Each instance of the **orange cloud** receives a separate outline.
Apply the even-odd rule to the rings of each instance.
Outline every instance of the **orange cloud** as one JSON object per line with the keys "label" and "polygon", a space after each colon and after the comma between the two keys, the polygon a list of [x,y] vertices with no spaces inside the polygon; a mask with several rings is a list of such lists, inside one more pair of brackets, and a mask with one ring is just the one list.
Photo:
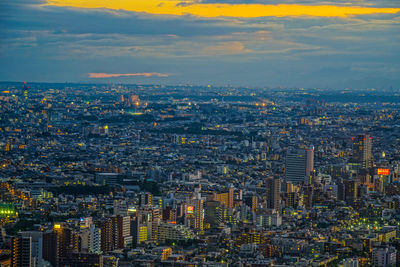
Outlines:
{"label": "orange cloud", "polygon": [[281,4],[275,5],[253,4],[237,4],[215,3],[200,3],[192,1],[185,1],[182,5],[182,1],[172,0],[92,0],[47,0],[47,5],[60,6],[64,6],[80,8],[105,8],[115,10],[124,10],[138,12],[143,12],[158,15],[191,15],[210,18],[219,17],[251,18],[269,16],[279,17],[292,16],[340,17],[345,17],[353,15],[365,15],[383,13],[393,14],[400,12],[400,8],[381,8],[350,6],[319,5]]}
{"label": "orange cloud", "polygon": [[214,55],[218,54],[222,55],[237,54],[241,54],[245,53],[252,52],[249,48],[248,50],[243,43],[236,41],[234,42],[223,42],[216,45],[210,46],[209,46],[205,49],[205,53],[209,55]]}
{"label": "orange cloud", "polygon": [[100,73],[89,73],[89,78],[105,78],[124,77],[135,76],[150,77],[154,76],[159,77],[166,77],[170,76],[168,74],[158,73],[132,73],[118,74]]}

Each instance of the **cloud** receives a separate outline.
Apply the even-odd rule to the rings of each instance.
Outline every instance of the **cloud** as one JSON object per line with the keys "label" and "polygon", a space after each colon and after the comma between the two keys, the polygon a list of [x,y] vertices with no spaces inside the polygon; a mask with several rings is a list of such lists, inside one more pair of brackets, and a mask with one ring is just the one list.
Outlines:
{"label": "cloud", "polygon": [[[183,84],[224,84],[265,86],[322,87],[383,86],[400,86],[400,18],[399,14],[380,14],[340,17],[297,16],[244,18],[240,17],[221,17],[207,18],[190,15],[170,16],[103,8],[85,8],[42,5],[43,1],[31,0],[0,1],[0,80],[20,80],[62,82],[68,81],[81,82],[105,81],[89,77],[88,73],[104,71],[107,75],[126,74],[127,70],[149,73],[156,69],[158,73],[175,73],[168,78],[157,76],[111,76],[108,81],[132,83],[144,83]],[[328,1],[300,0],[204,0],[186,4],[184,8],[208,3],[215,7],[220,3],[246,3],[272,5],[276,3],[320,6],[321,5],[376,7],[399,7],[398,0],[374,0],[334,0]],[[99,3],[114,3],[119,1],[98,0]],[[168,8],[170,1],[166,0],[161,8]]]}
{"label": "cloud", "polygon": [[205,53],[210,56],[213,55],[219,55],[240,54],[253,52],[249,49],[247,49],[243,43],[235,41],[236,42],[222,42],[215,45],[209,46],[205,48]]}
{"label": "cloud", "polygon": [[89,78],[106,78],[125,77],[137,76],[148,77],[154,77],[152,76],[161,77],[167,77],[170,75],[162,73],[157,73],[153,72],[151,73],[112,73],[114,74],[106,73],[89,73]]}
{"label": "cloud", "polygon": [[383,8],[371,7],[327,5],[276,4],[244,3],[235,4],[229,3],[204,3],[196,1],[188,1],[166,0],[168,1],[152,0],[110,1],[88,0],[84,1],[78,0],[72,0],[68,1],[60,0],[48,0],[47,5],[56,6],[83,8],[93,9],[94,8],[104,8],[112,10],[124,10],[138,12],[142,12],[155,15],[173,15],[177,16],[190,15],[206,18],[230,17],[243,18],[274,17],[303,16],[326,17],[345,17],[359,15],[382,14],[382,13],[393,14],[400,12],[400,8]]}

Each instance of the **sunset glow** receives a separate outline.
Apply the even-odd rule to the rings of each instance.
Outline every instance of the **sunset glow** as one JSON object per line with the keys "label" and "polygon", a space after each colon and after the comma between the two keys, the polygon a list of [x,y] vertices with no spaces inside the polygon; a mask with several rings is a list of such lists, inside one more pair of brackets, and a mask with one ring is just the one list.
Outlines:
{"label": "sunset glow", "polygon": [[206,4],[189,2],[182,4],[182,1],[136,0],[127,1],[125,0],[71,0],[67,1],[63,0],[48,0],[47,5],[81,8],[105,8],[115,10],[124,10],[159,15],[178,15],[176,16],[189,15],[211,18],[216,17],[226,17],[249,18],[274,16],[275,17],[298,16],[333,17],[345,17],[355,15],[381,14],[385,13],[392,14],[400,12],[400,8],[380,8],[349,6],[316,5],[279,4],[275,5],[251,4],[234,4],[214,3]]}

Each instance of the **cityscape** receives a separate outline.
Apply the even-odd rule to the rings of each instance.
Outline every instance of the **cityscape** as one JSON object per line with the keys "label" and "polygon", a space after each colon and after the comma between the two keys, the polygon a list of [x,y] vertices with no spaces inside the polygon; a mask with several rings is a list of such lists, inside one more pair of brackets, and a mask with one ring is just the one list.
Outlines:
{"label": "cityscape", "polygon": [[400,267],[400,0],[35,0],[0,0],[0,267],[387,267]]}
{"label": "cityscape", "polygon": [[1,170],[1,240],[1,266],[395,266],[399,261],[400,173],[400,90],[331,91],[312,89],[249,88],[201,86],[187,86],[25,83],[1,83]]}

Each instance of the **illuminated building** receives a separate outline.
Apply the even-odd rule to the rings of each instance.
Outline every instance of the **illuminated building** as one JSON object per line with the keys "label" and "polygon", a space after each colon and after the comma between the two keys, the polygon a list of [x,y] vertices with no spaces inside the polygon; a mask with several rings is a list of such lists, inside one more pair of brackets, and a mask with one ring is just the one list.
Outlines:
{"label": "illuminated building", "polygon": [[357,199],[357,182],[353,180],[343,180],[342,182],[338,183],[338,199],[341,200],[345,201],[348,205],[353,205],[354,203]]}
{"label": "illuminated building", "polygon": [[298,205],[298,193],[296,192],[288,192],[290,193],[286,193],[286,206],[289,207],[296,208]]}
{"label": "illuminated building", "polygon": [[114,227],[112,218],[108,218],[100,221],[96,221],[95,223],[96,227],[100,228],[101,232],[101,251],[106,252],[111,251],[115,249],[114,234]]}
{"label": "illuminated building", "polygon": [[352,138],[353,151],[352,162],[358,164],[359,168],[369,168],[373,166],[372,149],[372,136],[371,138],[368,134],[364,134]]}
{"label": "illuminated building", "polygon": [[172,248],[168,247],[169,248],[162,248],[161,259],[162,260],[167,260],[172,254]]}
{"label": "illuminated building", "polygon": [[78,250],[78,242],[79,236],[72,231],[73,230],[69,228],[64,225],[60,224],[54,224],[54,226],[53,231],[56,233],[57,237],[57,246],[58,260],[59,260],[58,264],[61,265],[60,263],[64,262],[68,262],[68,258],[71,253],[79,251]]}
{"label": "illuminated building", "polygon": [[222,208],[220,202],[212,200],[207,200],[206,202],[205,215],[205,222],[209,224],[211,228],[216,227],[217,227],[221,224],[223,219],[222,216]]}
{"label": "illuminated building", "polygon": [[97,229],[93,223],[89,228],[83,228],[81,232],[79,236],[80,236],[80,252],[87,252],[91,253],[100,254],[101,252],[101,231],[98,227]]}
{"label": "illuminated building", "polygon": [[24,232],[20,232],[20,235],[27,238],[30,237],[32,246],[31,252],[32,262],[33,266],[41,266],[43,263],[43,232],[39,231],[26,231]]}
{"label": "illuminated building", "polygon": [[255,211],[255,210],[257,207],[258,203],[258,199],[256,195],[249,195],[251,196],[247,196],[244,198],[245,204],[251,208],[251,211]]}
{"label": "illuminated building", "polygon": [[115,243],[115,247],[118,248],[124,248],[128,245],[132,243],[131,230],[130,220],[131,220],[129,216],[118,216],[120,215],[113,217],[113,225],[116,229],[115,230],[115,239],[114,237]]}
{"label": "illuminated building", "polygon": [[202,232],[204,228],[204,215],[203,200],[201,199],[196,199],[191,201],[191,205],[188,205],[186,209],[186,215],[190,228],[194,230],[198,233]]}
{"label": "illuminated building", "polygon": [[176,209],[173,209],[169,206],[168,206],[164,208],[162,212],[162,220],[165,221],[176,221],[177,213]]}
{"label": "illuminated building", "polygon": [[103,256],[97,254],[79,253],[71,253],[68,258],[63,265],[64,266],[86,267],[102,267],[103,265]]}
{"label": "illuminated building", "polygon": [[10,217],[15,215],[16,213],[14,206],[11,204],[6,204],[0,203],[0,218],[3,217]]}
{"label": "illuminated building", "polygon": [[216,193],[211,196],[212,199],[218,201],[226,207],[232,209],[234,205],[234,188],[232,187],[230,187],[227,192],[220,193]]}
{"label": "illuminated building", "polygon": [[27,82],[25,81],[23,86],[22,88],[23,94],[23,98],[26,102],[28,98],[28,91],[29,87],[27,86]]}
{"label": "illuminated building", "polygon": [[147,192],[146,193],[142,193],[140,194],[139,203],[140,207],[143,207],[147,205],[150,206],[152,206],[152,194]]}
{"label": "illuminated building", "polygon": [[[310,146],[307,150],[306,148],[307,159],[306,166],[306,179],[308,179],[313,175],[314,171],[314,146]],[[309,180],[306,181],[309,182]]]}
{"label": "illuminated building", "polygon": [[139,217],[133,217],[131,221],[131,231],[132,239],[133,243],[138,244],[140,244],[148,240],[148,229],[147,225],[142,223]]}
{"label": "illuminated building", "polygon": [[294,184],[297,184],[305,182],[309,183],[310,178],[310,174],[312,173],[314,168],[313,164],[314,160],[314,152],[313,148],[308,149],[310,150],[300,149],[293,151],[288,151],[286,155],[285,168],[285,172],[286,180]]}
{"label": "illuminated building", "polygon": [[377,247],[372,250],[372,252],[373,266],[382,267],[391,266],[395,266],[396,264],[396,256],[397,250],[393,247],[385,246],[381,246],[383,247]]}
{"label": "illuminated building", "polygon": [[183,241],[193,239],[197,238],[196,237],[192,230],[182,225],[171,224],[165,223],[161,223],[159,226],[159,231],[158,240],[159,242],[163,243],[168,240],[171,241]]}
{"label": "illuminated building", "polygon": [[24,237],[20,236],[18,237],[13,237],[11,241],[11,266],[14,267],[29,267],[33,266],[32,261],[32,238],[30,237]]}
{"label": "illuminated building", "polygon": [[280,210],[280,198],[281,186],[281,182],[279,178],[269,178],[265,180],[266,187],[267,207],[267,208],[272,209],[274,209],[278,211]]}
{"label": "illuminated building", "polygon": [[282,216],[274,210],[272,213],[268,212],[263,211],[265,210],[261,210],[256,212],[256,224],[257,226],[267,228],[273,226],[280,226],[282,223]]}

